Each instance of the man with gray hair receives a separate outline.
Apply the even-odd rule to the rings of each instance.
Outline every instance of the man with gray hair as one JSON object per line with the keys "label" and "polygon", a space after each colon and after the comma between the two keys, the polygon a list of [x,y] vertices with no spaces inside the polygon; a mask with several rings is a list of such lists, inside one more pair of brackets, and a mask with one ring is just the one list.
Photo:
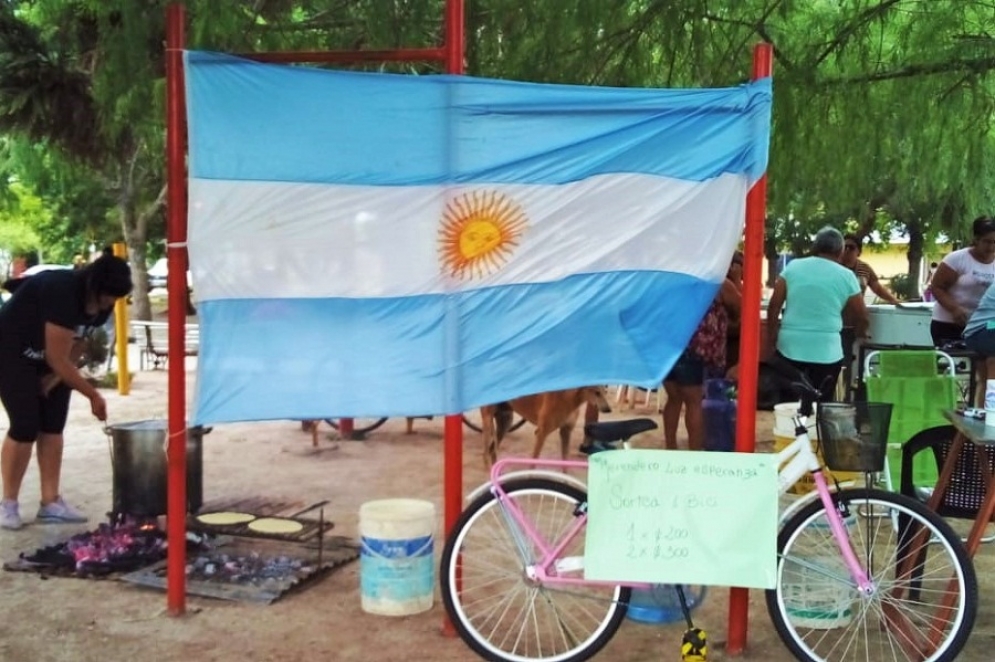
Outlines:
{"label": "man with gray hair", "polygon": [[[823,402],[832,399],[844,358],[840,336],[844,314],[853,321],[856,337],[866,337],[868,317],[856,276],[839,262],[844,246],[843,234],[828,225],[817,232],[810,256],[792,260],[777,278],[767,311],[768,340],[775,351],[773,357],[776,362],[786,362],[805,375],[812,384],[820,389]],[[811,403],[803,396],[803,411],[811,412]]]}

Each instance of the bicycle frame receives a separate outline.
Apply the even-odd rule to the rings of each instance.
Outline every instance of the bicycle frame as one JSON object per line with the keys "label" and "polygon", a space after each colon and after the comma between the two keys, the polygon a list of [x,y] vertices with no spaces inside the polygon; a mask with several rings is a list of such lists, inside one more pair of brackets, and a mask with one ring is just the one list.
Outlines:
{"label": "bicycle frame", "polygon": [[[503,474],[505,468],[525,466],[540,469],[544,475],[554,470],[585,469],[589,466],[587,460],[559,460],[516,458],[498,460],[491,468],[489,488],[497,501],[524,564],[527,578],[546,585],[620,586],[634,588],[650,588],[652,583],[602,580],[592,580],[563,574],[583,570],[583,557],[559,557],[574,538],[584,530],[587,520],[586,504],[566,533],[558,541],[546,541],[503,489],[502,482],[524,472],[520,471]],[[856,587],[866,595],[872,594],[876,588],[859,562],[851,544],[841,516],[836,508],[818,457],[812,448],[806,428],[807,417],[797,415],[795,419],[797,435],[795,440],[776,455],[781,469],[778,475],[779,493],[783,494],[806,474],[811,472],[815,482],[817,494],[823,504],[832,533]],[[531,558],[529,542],[537,549],[539,558]],[[576,484],[576,479],[569,477],[563,482]]]}
{"label": "bicycle frame", "polygon": [[858,560],[851,544],[841,516],[834,503],[820,460],[812,448],[811,441],[807,431],[807,416],[798,415],[794,417],[796,429],[796,438],[792,443],[777,453],[777,460],[782,469],[778,472],[779,494],[783,494],[807,473],[811,473],[816,487],[816,492],[824,507],[831,531],[851,576],[860,592],[868,596],[875,591],[875,586]]}

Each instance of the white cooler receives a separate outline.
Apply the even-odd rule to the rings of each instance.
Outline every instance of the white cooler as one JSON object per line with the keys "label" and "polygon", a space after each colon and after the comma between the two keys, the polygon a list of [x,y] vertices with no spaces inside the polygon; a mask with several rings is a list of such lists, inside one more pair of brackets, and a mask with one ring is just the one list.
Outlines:
{"label": "white cooler", "polygon": [[868,306],[869,320],[869,342],[876,344],[929,347],[933,345],[930,329],[933,302],[915,302],[896,305],[884,304]]}

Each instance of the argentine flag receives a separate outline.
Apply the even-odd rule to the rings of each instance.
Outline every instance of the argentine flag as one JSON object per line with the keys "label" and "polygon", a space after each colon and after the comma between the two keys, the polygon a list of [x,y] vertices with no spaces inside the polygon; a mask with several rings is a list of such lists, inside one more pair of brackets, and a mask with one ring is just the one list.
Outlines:
{"label": "argentine flag", "polygon": [[545,85],[457,76],[420,76],[346,72],[259,63],[211,53],[187,52],[185,73],[189,134],[189,256],[202,327],[193,422],[199,424],[254,420],[449,414],[531,393],[595,384],[657,385],[679,357],[722,280],[742,231],[747,190],[766,170],[772,88],[768,80],[726,89],[674,90]]}

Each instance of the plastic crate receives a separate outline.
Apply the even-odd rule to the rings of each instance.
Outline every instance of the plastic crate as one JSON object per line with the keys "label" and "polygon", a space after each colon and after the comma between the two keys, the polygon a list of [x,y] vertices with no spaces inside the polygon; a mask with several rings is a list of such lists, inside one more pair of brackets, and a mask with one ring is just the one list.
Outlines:
{"label": "plastic crate", "polygon": [[[948,423],[941,412],[954,408],[959,397],[959,390],[955,377],[935,375],[935,362],[932,377],[894,377],[874,376],[867,379],[867,389],[868,399],[878,402],[889,402],[893,404],[891,423],[888,438],[889,450],[888,454],[891,485],[897,488],[901,473],[901,446],[921,430]],[[933,459],[924,454],[916,458],[912,474],[917,485],[931,486],[935,484],[938,474]],[[882,358],[893,352],[882,353]],[[922,352],[934,356],[932,352]]]}
{"label": "plastic crate", "polygon": [[[815,490],[815,482],[811,475],[807,473],[788,489],[788,493],[792,495],[805,495]],[[852,472],[834,471],[824,468],[826,480],[831,482],[834,480],[842,484],[859,480],[864,475],[858,472]],[[774,434],[773,449],[775,453],[781,451],[793,442],[795,438]],[[810,432],[812,449],[816,452],[821,464],[825,465],[825,459],[814,428]]]}

